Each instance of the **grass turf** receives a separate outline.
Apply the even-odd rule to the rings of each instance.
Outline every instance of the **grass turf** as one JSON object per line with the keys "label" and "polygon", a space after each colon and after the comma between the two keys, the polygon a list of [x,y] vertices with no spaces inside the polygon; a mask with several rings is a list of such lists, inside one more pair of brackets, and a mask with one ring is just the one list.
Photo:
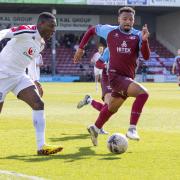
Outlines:
{"label": "grass turf", "polygon": [[[180,118],[179,114],[180,96],[180,91],[175,84],[154,84],[148,83],[143,85],[149,89],[150,96],[139,122],[138,129],[141,139],[138,143],[129,140],[129,146],[127,152],[121,155],[115,155],[108,152],[106,145],[108,135],[99,135],[99,147],[93,147],[86,129],[86,127],[94,122],[98,114],[98,112],[89,106],[84,107],[80,110],[76,109],[76,105],[79,100],[83,98],[85,94],[89,93],[96,99],[100,100],[100,86],[98,94],[95,91],[95,85],[91,83],[46,83],[43,86],[45,92],[44,97],[46,113],[46,139],[49,144],[62,144],[65,148],[60,154],[44,157],[36,155],[36,147],[34,135],[34,131],[31,118],[31,110],[25,103],[18,100],[11,94],[9,94],[4,105],[2,113],[0,116],[0,170],[14,171],[32,176],[36,176],[54,180],[64,179],[71,180],[77,179],[112,180],[151,180],[155,179],[172,180],[180,179],[180,158],[179,154],[180,146]],[[129,98],[119,110],[106,124],[104,128],[111,134],[115,132],[126,133],[129,123],[130,110],[134,98]],[[0,175],[0,179],[5,179],[5,175]]]}

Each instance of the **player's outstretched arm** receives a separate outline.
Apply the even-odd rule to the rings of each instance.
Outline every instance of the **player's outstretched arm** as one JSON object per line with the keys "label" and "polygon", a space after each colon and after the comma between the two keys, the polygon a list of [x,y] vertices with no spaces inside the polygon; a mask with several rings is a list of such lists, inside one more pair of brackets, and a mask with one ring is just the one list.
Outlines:
{"label": "player's outstretched arm", "polygon": [[144,59],[147,60],[150,58],[150,50],[148,40],[149,36],[149,32],[147,26],[147,24],[145,24],[142,29],[142,43],[141,52]]}
{"label": "player's outstretched arm", "polygon": [[144,41],[148,41],[149,35],[149,33],[148,29],[147,24],[145,24],[142,29],[142,40]]}
{"label": "player's outstretched arm", "polygon": [[82,57],[84,53],[84,49],[78,48],[74,56],[73,61],[74,63],[78,63]]}
{"label": "player's outstretched arm", "polygon": [[13,37],[13,33],[12,33],[11,29],[3,29],[5,30],[1,30],[0,33],[0,41],[6,38],[12,38]]}
{"label": "player's outstretched arm", "polygon": [[172,74],[175,74],[176,63],[173,63],[172,70]]}
{"label": "player's outstretched arm", "polygon": [[106,64],[101,60],[99,58],[98,62],[97,60],[95,65],[98,69],[102,69],[106,68]]}
{"label": "player's outstretched arm", "polygon": [[84,53],[84,48],[87,43],[92,36],[96,34],[95,27],[91,27],[84,35],[81,41],[78,49],[75,54],[73,59],[74,63],[78,63],[82,57]]}

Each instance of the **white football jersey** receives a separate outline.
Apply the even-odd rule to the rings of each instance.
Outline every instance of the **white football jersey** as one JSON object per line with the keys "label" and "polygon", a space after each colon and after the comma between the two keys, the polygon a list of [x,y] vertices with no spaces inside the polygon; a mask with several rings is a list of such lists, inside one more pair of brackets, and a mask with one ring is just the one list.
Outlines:
{"label": "white football jersey", "polygon": [[101,54],[98,52],[96,52],[91,59],[91,62],[94,63],[95,66],[96,61],[99,60],[100,56],[101,58]]}
{"label": "white football jersey", "polygon": [[39,81],[40,79],[40,65],[43,65],[42,55],[40,54],[37,56],[36,56],[35,60],[31,62],[27,68],[28,70],[28,74],[33,81]]}
{"label": "white football jersey", "polygon": [[4,39],[5,38],[11,38],[11,39],[3,49],[0,54],[0,74],[15,75],[19,75],[24,74],[25,70],[32,61],[34,61],[35,57],[39,55],[39,54],[44,48],[45,42],[43,38],[40,35],[35,25],[20,25],[22,26],[11,28],[12,29],[7,29],[0,31],[0,40]]}

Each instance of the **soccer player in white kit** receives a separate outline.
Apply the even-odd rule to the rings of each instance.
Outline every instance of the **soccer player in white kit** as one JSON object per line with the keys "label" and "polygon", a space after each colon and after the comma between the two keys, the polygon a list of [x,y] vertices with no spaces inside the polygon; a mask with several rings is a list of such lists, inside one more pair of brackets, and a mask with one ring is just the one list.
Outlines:
{"label": "soccer player in white kit", "polygon": [[46,145],[45,140],[45,122],[44,107],[44,103],[39,95],[35,86],[33,82],[30,77],[25,74],[25,70],[28,66],[43,49],[45,44],[45,41],[51,38],[55,31],[56,23],[56,19],[54,15],[47,12],[42,12],[38,18],[37,25],[23,25],[0,31],[0,40],[7,38],[12,38],[3,49],[0,54],[0,113],[3,106],[4,99],[9,92],[13,92],[19,99],[25,102],[32,108],[33,112],[33,123],[36,131],[37,151],[37,155],[47,155],[56,153],[62,150],[64,148],[61,146],[56,146]]}
{"label": "soccer player in white kit", "polygon": [[94,72],[95,80],[96,88],[96,92],[98,89],[98,81],[100,81],[102,77],[102,69],[98,69],[95,65],[97,61],[98,61],[101,56],[103,52],[104,48],[101,44],[98,48],[98,52],[95,53],[91,59],[91,63],[95,64],[94,65]]}

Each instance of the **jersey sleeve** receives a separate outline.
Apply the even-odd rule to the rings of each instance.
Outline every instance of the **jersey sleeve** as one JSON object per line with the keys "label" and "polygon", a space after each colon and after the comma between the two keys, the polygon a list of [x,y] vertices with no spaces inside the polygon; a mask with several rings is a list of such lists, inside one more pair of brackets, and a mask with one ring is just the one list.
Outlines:
{"label": "jersey sleeve", "polygon": [[105,49],[101,57],[100,56],[100,60],[104,62],[104,63],[108,63],[109,61],[110,56],[109,52],[109,48],[105,48]]}
{"label": "jersey sleeve", "polygon": [[107,39],[108,33],[117,28],[117,26],[106,25],[102,25],[100,24],[95,26],[96,30],[96,34],[101,37],[105,39],[106,41]]}
{"label": "jersey sleeve", "polygon": [[139,56],[141,54],[144,60],[148,60],[150,57],[150,50],[148,41],[142,41],[142,32],[139,30],[133,29],[132,32],[132,34],[138,36],[139,40],[139,46],[138,44],[139,48]]}
{"label": "jersey sleeve", "polygon": [[92,62],[90,63],[95,63],[95,60],[96,52],[92,57],[90,61]]}
{"label": "jersey sleeve", "polygon": [[13,36],[13,31],[12,33],[11,29],[3,29],[5,30],[1,30],[0,33],[0,41],[6,38],[12,38]]}
{"label": "jersey sleeve", "polygon": [[132,34],[138,36],[139,38],[139,49],[141,49],[142,45],[142,32],[139,30],[137,30],[133,28],[132,30]]}

